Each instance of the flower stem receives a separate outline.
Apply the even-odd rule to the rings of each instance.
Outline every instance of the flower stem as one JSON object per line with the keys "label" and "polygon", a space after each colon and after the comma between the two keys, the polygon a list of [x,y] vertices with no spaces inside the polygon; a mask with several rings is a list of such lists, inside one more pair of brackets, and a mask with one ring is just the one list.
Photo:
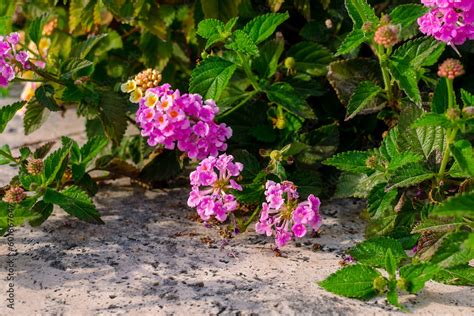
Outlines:
{"label": "flower stem", "polygon": [[256,91],[260,91],[260,88],[254,75],[251,70],[250,65],[248,58],[241,53],[238,52],[238,55],[241,60],[242,64],[242,67],[250,82],[253,87]]}
{"label": "flower stem", "polygon": [[455,97],[453,84],[453,80],[449,79],[446,79],[448,96],[448,108],[453,108],[455,104],[454,99]]}
{"label": "flower stem", "polygon": [[456,137],[458,129],[457,127],[451,129],[447,129],[446,136],[446,146],[444,150],[442,160],[439,171],[437,176],[438,182],[438,183],[443,179],[447,164],[449,160],[450,152],[450,146],[454,141]]}
{"label": "flower stem", "polygon": [[[377,52],[379,63],[381,70],[383,78],[384,84],[384,88],[389,105],[393,99],[393,96],[391,86],[391,81],[389,72],[386,66],[386,63],[387,55],[384,51],[383,47],[379,45],[377,45]],[[387,52],[389,54],[390,52],[391,51]]]}

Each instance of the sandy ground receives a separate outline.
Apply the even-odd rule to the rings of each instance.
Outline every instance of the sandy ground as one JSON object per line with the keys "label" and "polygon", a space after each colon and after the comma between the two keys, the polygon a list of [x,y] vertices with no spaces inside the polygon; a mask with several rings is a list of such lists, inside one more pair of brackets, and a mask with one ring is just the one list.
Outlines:
{"label": "sandy ground", "polygon": [[[387,305],[383,297],[364,302],[339,297],[323,291],[316,283],[338,269],[345,249],[362,240],[363,222],[357,217],[364,203],[350,200],[325,201],[322,208],[324,223],[319,237],[306,238],[285,248],[279,258],[271,249],[272,240],[249,231],[231,240],[224,240],[215,228],[206,228],[195,220],[194,212],[186,207],[187,188],[145,191],[141,188],[133,187],[125,180],[103,184],[95,200],[105,222],[103,226],[88,225],[70,217],[58,208],[52,217],[39,228],[21,227],[14,233],[14,241],[19,253],[15,258],[15,310],[6,307],[7,247],[5,238],[0,238],[0,315],[138,315],[196,314],[227,315],[388,315],[401,314]],[[415,315],[470,315],[474,314],[473,289],[430,283],[419,295],[403,295],[401,300]],[[17,118],[8,125],[7,132],[0,136],[0,145],[7,142],[14,145],[52,139],[65,132],[83,140],[81,123],[71,111],[66,121],[53,115],[42,129],[29,138],[22,136],[21,120]],[[0,183],[5,184],[14,173],[7,167],[0,167]]]}

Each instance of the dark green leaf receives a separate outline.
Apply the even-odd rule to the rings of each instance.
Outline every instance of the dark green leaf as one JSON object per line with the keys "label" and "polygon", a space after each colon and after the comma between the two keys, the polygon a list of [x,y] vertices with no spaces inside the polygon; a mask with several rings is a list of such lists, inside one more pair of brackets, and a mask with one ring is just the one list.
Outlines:
{"label": "dark green leaf", "polygon": [[289,14],[286,12],[284,13],[269,13],[262,15],[258,16],[252,20],[244,26],[243,31],[248,34],[255,44],[258,44],[273,34],[277,27],[282,23],[289,18]]}
{"label": "dark green leaf", "polygon": [[208,39],[212,36],[221,32],[224,30],[224,24],[222,21],[215,19],[206,19],[200,22],[199,21],[198,27],[196,33],[202,37]]}
{"label": "dark green leaf", "polygon": [[50,111],[39,103],[34,97],[26,104],[26,110],[24,118],[24,125],[25,135],[29,135],[36,130],[41,127],[41,126],[47,119],[50,113]]}
{"label": "dark green leaf", "polygon": [[280,38],[275,39],[267,41],[260,49],[260,55],[253,61],[252,65],[261,77],[268,78],[274,75],[277,70],[278,64],[280,57],[283,52],[284,48],[284,40]]}
{"label": "dark green leaf", "polygon": [[397,267],[398,264],[397,261],[392,253],[392,251],[389,247],[386,251],[385,258],[385,269],[388,273],[391,279],[395,279],[396,275]]}
{"label": "dark green leaf", "polygon": [[353,298],[358,298],[367,299],[376,296],[378,291],[375,289],[373,284],[375,279],[382,275],[376,270],[370,267],[360,264],[348,266],[332,274],[323,281],[318,284],[328,291],[340,295]]}
{"label": "dark green leaf", "polygon": [[472,177],[474,177],[474,154],[472,146],[470,142],[466,140],[459,140],[450,146],[451,151],[456,161],[461,169]]}
{"label": "dark green leaf", "polygon": [[360,29],[354,29],[347,35],[339,47],[337,51],[336,56],[347,54],[351,52],[355,49],[359,47],[366,39],[365,33]]}
{"label": "dark green leaf", "polygon": [[432,213],[441,216],[462,216],[472,218],[474,218],[474,192],[469,192],[471,193],[466,193],[455,196],[448,199],[441,204],[435,207]]}
{"label": "dark green leaf", "polygon": [[379,93],[382,92],[382,88],[370,81],[363,81],[358,85],[350,99],[347,107],[347,111],[346,120],[348,120],[352,118],[359,113],[370,104]]}
{"label": "dark green leaf", "polygon": [[52,214],[53,210],[53,204],[46,203],[43,201],[39,201],[33,206],[32,210],[35,214],[36,213],[40,215],[29,221],[30,225],[34,227],[37,226],[41,225],[44,221],[48,219],[48,217]]}
{"label": "dark green leaf", "polygon": [[400,188],[412,186],[432,178],[436,175],[432,171],[428,170],[420,164],[416,163],[412,163],[407,165],[406,164],[404,168],[400,168],[394,175],[390,177],[388,190],[399,187]]}
{"label": "dark green leaf", "polygon": [[358,29],[362,28],[363,24],[369,22],[375,25],[377,25],[379,21],[375,13],[374,9],[370,7],[366,0],[345,0],[345,5],[348,13],[354,23],[354,29]]}
{"label": "dark green leaf", "polygon": [[350,249],[349,253],[359,262],[365,264],[375,267],[384,267],[387,248],[391,250],[397,267],[401,260],[407,257],[403,248],[399,241],[388,237],[377,237],[370,239],[358,244],[354,247]]}
{"label": "dark green leaf", "polygon": [[101,93],[100,102],[100,115],[99,117],[102,123],[104,130],[106,134],[115,144],[119,144],[124,134],[127,127],[127,103],[125,99],[118,94],[114,92],[110,91],[105,91]]}
{"label": "dark green leaf", "polygon": [[202,62],[192,71],[189,89],[191,93],[198,93],[202,95],[204,99],[213,99],[218,102],[220,96],[227,85],[236,68],[236,65],[219,57],[212,56],[207,58]]}
{"label": "dark green leaf", "polygon": [[47,203],[57,204],[66,212],[80,219],[93,224],[104,224],[90,197],[78,187],[74,186],[71,186],[59,192],[47,187],[43,200]]}
{"label": "dark green leaf", "polygon": [[313,76],[322,76],[326,75],[327,71],[327,67],[332,60],[332,53],[325,47],[319,44],[311,42],[300,42],[293,46],[289,49],[287,55],[293,57],[296,62],[295,67],[298,72],[307,73]]}
{"label": "dark green leaf", "polygon": [[[165,151],[158,155],[143,168],[139,175],[140,179],[148,182],[153,183],[161,181],[173,179],[178,175],[181,170],[180,164],[177,158],[175,151]],[[161,170],[158,173],[157,170]]]}
{"label": "dark green leaf", "polygon": [[463,265],[447,268],[441,268],[439,272],[435,275],[433,279],[438,282],[453,285],[461,285],[474,286],[474,267],[467,265]]}
{"label": "dark green leaf", "polygon": [[440,78],[438,81],[434,94],[432,101],[431,107],[431,111],[438,114],[444,114],[447,109],[449,103],[448,96],[447,86],[446,82],[446,78]]}
{"label": "dark green leaf", "polygon": [[404,279],[405,283],[405,288],[408,292],[413,294],[418,292],[424,288],[426,282],[433,278],[435,274],[439,271],[439,267],[437,265],[425,262],[421,263],[417,263],[404,266],[400,268],[400,277]]}
{"label": "dark green leaf", "polygon": [[64,172],[65,166],[67,162],[67,158],[70,152],[71,148],[73,144],[71,141],[70,143],[57,150],[51,154],[45,159],[44,164],[44,171],[46,184],[49,184],[56,180],[60,179],[62,176],[62,172]]}
{"label": "dark green leaf", "polygon": [[[470,260],[474,259],[474,247],[465,246],[464,243],[467,239],[469,235],[467,232],[455,232],[447,235],[442,239],[440,244],[433,256],[431,258],[431,262],[439,265],[440,267],[447,268],[469,263]],[[471,209],[472,212],[474,209]]]}
{"label": "dark green leaf", "polygon": [[295,90],[290,84],[282,82],[272,84],[267,91],[267,96],[270,101],[280,105],[286,110],[300,117],[310,119],[315,118],[314,112],[312,110],[306,102],[301,96],[297,94]]}
{"label": "dark green leaf", "polygon": [[232,42],[225,45],[226,48],[249,55],[254,56],[258,55],[259,51],[256,45],[249,36],[245,32],[241,30],[238,30],[233,33],[232,38]]}
{"label": "dark green leaf", "polygon": [[82,158],[81,161],[84,165],[95,159],[97,155],[101,152],[108,143],[108,142],[107,138],[100,136],[95,136],[97,137],[90,138],[86,144],[82,146],[80,150]]}
{"label": "dark green leaf", "polygon": [[412,128],[424,127],[428,126],[429,127],[435,127],[439,126],[445,128],[450,128],[454,126],[454,123],[449,120],[446,116],[442,114],[432,113],[426,113],[412,124]]}
{"label": "dark green leaf", "polygon": [[1,107],[0,108],[0,133],[4,133],[3,132],[7,125],[10,120],[14,117],[15,113],[19,110],[24,106],[26,102],[24,101],[20,101],[9,105]]}
{"label": "dark green leaf", "polygon": [[381,218],[389,214],[394,212],[394,207],[397,200],[398,193],[397,190],[392,190],[388,192],[385,192],[386,183],[381,183],[373,188],[370,192],[367,198],[368,208],[368,212],[371,218],[372,219]]}
{"label": "dark green leaf", "polygon": [[403,28],[406,28],[415,23],[417,19],[429,11],[428,7],[418,4],[406,4],[402,5],[398,5],[390,12],[391,22],[392,24],[399,25]]}
{"label": "dark green leaf", "polygon": [[56,102],[54,98],[54,93],[55,91],[52,85],[44,84],[38,87],[35,91],[35,96],[37,101],[43,106],[47,108],[52,111],[59,111],[60,109]]}
{"label": "dark green leaf", "polygon": [[347,151],[349,152],[340,153],[322,162],[327,165],[333,166],[341,170],[350,172],[359,173],[365,173],[370,171],[371,169],[367,167],[366,162],[369,157],[370,157],[370,153],[366,151]]}

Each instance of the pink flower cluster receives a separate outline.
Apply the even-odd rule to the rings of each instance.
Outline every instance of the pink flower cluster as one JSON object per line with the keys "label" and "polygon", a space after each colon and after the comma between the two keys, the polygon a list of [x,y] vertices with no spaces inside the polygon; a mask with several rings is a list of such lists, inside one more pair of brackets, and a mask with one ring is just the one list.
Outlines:
{"label": "pink flower cluster", "polygon": [[8,86],[8,83],[14,79],[16,75],[15,66],[17,65],[21,65],[23,69],[28,69],[30,65],[29,64],[29,57],[27,52],[22,50],[16,51],[16,46],[19,42],[20,38],[18,33],[14,32],[6,36],[0,36],[0,87],[4,87]]}
{"label": "pink flower cluster", "polygon": [[227,149],[226,141],[232,136],[232,129],[224,124],[217,124],[214,119],[219,110],[214,101],[210,100],[203,101],[199,94],[188,94],[180,95],[179,90],[172,90],[168,83],[154,88],[148,88],[139,103],[136,119],[140,126],[142,135],[148,138],[148,145],[153,146],[160,144],[169,149],[177,148],[186,153],[189,158],[201,160],[209,156],[217,156],[219,152]]}
{"label": "pink flower cluster", "polygon": [[227,192],[230,190],[242,190],[242,188],[233,178],[238,177],[243,169],[243,165],[238,162],[233,162],[234,157],[231,155],[223,154],[218,157],[209,157],[203,160],[198,166],[195,171],[191,172],[190,177],[190,182],[192,186],[188,201],[188,206],[196,208],[199,215],[205,221],[209,220],[213,216],[221,222],[225,221],[230,213],[237,209],[238,204],[233,194]]}
{"label": "pink flower cluster", "polygon": [[280,184],[270,180],[265,184],[265,189],[266,202],[262,203],[262,209],[259,221],[256,224],[256,232],[260,234],[265,234],[268,236],[275,235],[275,242],[277,247],[281,247],[288,243],[293,237],[300,238],[304,236],[307,232],[307,226],[314,230],[318,230],[322,224],[322,220],[319,214],[320,199],[311,194],[306,201],[298,203],[298,194],[297,189],[293,182],[289,181],[284,181]]}
{"label": "pink flower cluster", "polygon": [[431,8],[430,12],[427,13],[418,19],[418,23],[420,27],[420,31],[425,34],[433,36],[437,40],[445,42],[451,45],[461,45],[468,39],[474,39],[474,0],[422,0],[422,3],[426,6]]}

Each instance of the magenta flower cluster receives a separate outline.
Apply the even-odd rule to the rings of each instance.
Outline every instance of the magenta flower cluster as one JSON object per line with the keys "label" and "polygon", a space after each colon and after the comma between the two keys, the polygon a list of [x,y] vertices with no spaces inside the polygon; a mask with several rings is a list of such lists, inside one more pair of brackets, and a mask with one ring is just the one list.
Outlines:
{"label": "magenta flower cluster", "polygon": [[268,236],[275,235],[275,242],[278,248],[287,244],[293,237],[300,238],[304,236],[307,232],[307,227],[317,231],[322,224],[322,220],[319,214],[320,200],[312,194],[308,196],[307,200],[302,202],[298,202],[298,194],[297,189],[293,182],[289,181],[284,181],[278,184],[270,180],[265,184],[265,189],[266,202],[263,203],[259,221],[256,224],[256,232],[260,234],[265,234]]}
{"label": "magenta flower cluster", "polygon": [[420,27],[420,31],[437,39],[451,45],[461,45],[468,39],[474,39],[474,0],[422,0],[422,3],[426,6],[430,8],[430,11],[418,19],[418,23]]}
{"label": "magenta flower cluster", "polygon": [[20,64],[23,69],[27,69],[30,67],[29,62],[29,57],[27,52],[22,50],[17,51],[16,46],[19,42],[20,38],[18,33],[14,32],[6,36],[0,36],[0,87],[6,87],[10,81],[11,81],[15,78],[16,74],[15,66]]}
{"label": "magenta flower cluster", "polygon": [[238,205],[235,196],[229,191],[234,190],[242,190],[242,187],[236,182],[234,178],[238,177],[243,168],[242,164],[238,162],[233,162],[234,157],[231,155],[223,154],[218,157],[211,156],[203,160],[198,166],[190,175],[190,182],[192,186],[188,201],[188,206],[195,208],[202,219],[206,221],[214,217],[221,222],[225,221],[230,213],[237,209]]}
{"label": "magenta flower cluster", "polygon": [[144,96],[140,100],[136,118],[141,130],[142,135],[148,138],[148,144],[153,147],[160,143],[167,149],[177,148],[186,153],[189,158],[201,160],[209,156],[217,156],[219,152],[227,149],[226,141],[232,136],[232,129],[224,124],[217,124],[214,119],[219,110],[214,101],[210,100],[203,101],[199,94],[180,94],[179,90],[172,90],[168,83],[154,88],[147,89]]}

